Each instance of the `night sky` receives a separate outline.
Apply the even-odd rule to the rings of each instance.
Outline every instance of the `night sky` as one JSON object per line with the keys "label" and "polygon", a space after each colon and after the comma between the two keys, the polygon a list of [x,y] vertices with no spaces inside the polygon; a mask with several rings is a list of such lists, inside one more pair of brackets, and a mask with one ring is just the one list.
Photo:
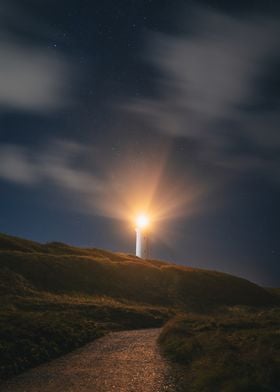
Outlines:
{"label": "night sky", "polygon": [[0,232],[44,242],[53,241],[133,253],[135,234],[131,217],[137,208],[148,210],[155,219],[151,229],[151,256],[191,266],[223,271],[237,275],[266,286],[280,286],[280,128],[280,53],[280,7],[277,1],[245,1],[105,0],[101,1],[71,0],[1,0],[0,12]]}

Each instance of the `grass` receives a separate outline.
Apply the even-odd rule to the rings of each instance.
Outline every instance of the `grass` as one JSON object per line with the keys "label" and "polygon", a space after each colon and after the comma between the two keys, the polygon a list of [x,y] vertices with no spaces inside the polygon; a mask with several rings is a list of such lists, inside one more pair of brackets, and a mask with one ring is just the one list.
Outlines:
{"label": "grass", "polygon": [[68,312],[37,312],[29,311],[20,312],[16,310],[8,312],[0,312],[0,325],[1,329],[0,338],[1,355],[0,360],[0,377],[4,378],[10,375],[13,375],[25,369],[39,364],[45,361],[67,352],[81,345],[102,335],[103,331],[91,318],[83,317],[79,314],[71,314]]}
{"label": "grass", "polygon": [[157,306],[165,306],[200,311],[223,305],[266,305],[279,301],[279,297],[274,293],[244,279],[220,272],[189,268],[169,263],[160,262],[153,260],[142,260],[134,256],[114,253],[96,249],[83,249],[55,243],[42,245],[1,234],[0,239],[0,273],[3,277],[0,289],[3,293],[13,291],[22,295],[32,291],[59,294],[99,295]]}
{"label": "grass", "polygon": [[165,309],[141,306],[137,304],[121,303],[109,298],[69,296],[56,296],[48,294],[40,297],[36,296],[16,297],[2,297],[1,303],[0,320],[0,379],[4,379],[22,371],[68,352],[111,331],[117,330],[156,327],[161,326],[170,316],[169,312]]}
{"label": "grass", "polygon": [[21,371],[67,352],[112,330],[144,328],[160,326],[176,314],[181,312],[210,312],[222,306],[242,305],[253,306],[267,306],[279,302],[279,296],[275,291],[262,288],[244,279],[217,272],[184,267],[155,260],[143,260],[131,255],[110,252],[103,250],[78,248],[59,243],[41,244],[0,233],[0,378],[5,378]]}
{"label": "grass", "polygon": [[178,387],[179,391],[202,392],[223,391],[227,392],[258,391],[278,391],[280,387],[280,332],[279,328],[280,322],[280,308],[260,309],[241,307],[233,307],[210,315],[192,314],[178,316],[167,323],[162,332],[159,341],[164,353],[176,364],[180,364],[180,380]]}

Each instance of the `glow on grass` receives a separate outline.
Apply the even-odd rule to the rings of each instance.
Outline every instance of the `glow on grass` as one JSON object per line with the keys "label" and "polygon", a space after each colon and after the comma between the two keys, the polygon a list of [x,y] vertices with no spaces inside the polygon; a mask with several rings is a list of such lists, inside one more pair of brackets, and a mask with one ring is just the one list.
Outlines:
{"label": "glow on grass", "polygon": [[146,228],[150,223],[150,221],[149,217],[145,214],[139,214],[136,218],[136,224],[137,228],[142,229]]}

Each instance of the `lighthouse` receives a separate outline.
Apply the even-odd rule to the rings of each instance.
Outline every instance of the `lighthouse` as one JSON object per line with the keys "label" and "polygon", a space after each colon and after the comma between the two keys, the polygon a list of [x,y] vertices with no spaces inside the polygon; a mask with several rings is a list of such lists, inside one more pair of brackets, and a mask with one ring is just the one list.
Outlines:
{"label": "lighthouse", "polygon": [[136,219],[136,256],[146,259],[148,258],[148,237],[147,228],[149,224],[149,220],[148,216],[144,214],[140,214]]}

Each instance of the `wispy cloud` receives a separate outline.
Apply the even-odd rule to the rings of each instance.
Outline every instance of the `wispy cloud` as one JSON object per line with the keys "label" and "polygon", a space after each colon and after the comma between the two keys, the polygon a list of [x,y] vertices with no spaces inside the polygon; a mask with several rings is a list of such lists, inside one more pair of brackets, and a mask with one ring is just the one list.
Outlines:
{"label": "wispy cloud", "polygon": [[[192,11],[192,18],[188,18],[186,22],[189,30],[188,34],[175,35],[153,34],[149,36],[150,45],[145,58],[156,69],[159,76],[155,80],[157,96],[131,102],[126,106],[146,120],[152,128],[159,132],[176,137],[184,137],[195,142],[198,147],[198,157],[211,165],[223,165],[234,168],[247,169],[256,168],[270,172],[279,161],[274,153],[268,158],[269,151],[280,150],[280,139],[278,130],[280,119],[278,112],[279,108],[268,107],[264,113],[258,106],[265,97],[260,96],[259,83],[269,70],[269,64],[278,53],[280,28],[278,22],[272,18],[263,20],[257,17],[249,19],[237,18],[201,7],[194,7]],[[243,144],[244,150],[236,148],[235,143]]]}
{"label": "wispy cloud", "polygon": [[95,196],[103,191],[103,185],[101,181],[89,171],[83,168],[76,162],[82,160],[82,157],[89,152],[88,148],[74,142],[69,142],[55,141],[48,145],[44,148],[36,152],[26,148],[14,145],[6,144],[0,145],[0,178],[12,182],[31,186],[41,184],[39,183],[48,182],[54,186],[86,196]]}
{"label": "wispy cloud", "polygon": [[0,107],[39,112],[45,112],[60,108],[69,102],[69,94],[67,94],[67,87],[72,71],[66,58],[62,55],[48,49],[47,44],[48,35],[43,21],[39,22],[34,18],[25,12],[24,7],[19,6],[18,2],[10,1],[5,2],[1,5],[0,18]]}
{"label": "wispy cloud", "polygon": [[13,144],[0,144],[0,179],[22,186],[42,188],[47,186],[53,189],[53,194],[61,190],[60,195],[64,195],[66,200],[69,195],[77,202],[70,207],[88,214],[99,215],[125,220],[131,220],[138,211],[149,211],[155,220],[163,220],[194,213],[203,190],[194,183],[191,178],[182,180],[173,176],[166,167],[168,157],[166,149],[157,144],[157,155],[149,153],[141,158],[134,160],[134,152],[131,152],[119,162],[114,162],[109,151],[98,152],[98,150],[73,141],[54,140],[47,145],[35,148],[18,146]]}
{"label": "wispy cloud", "polygon": [[37,178],[36,165],[29,158],[26,153],[24,149],[20,147],[12,145],[0,145],[0,178],[21,184],[31,184],[35,182]]}

